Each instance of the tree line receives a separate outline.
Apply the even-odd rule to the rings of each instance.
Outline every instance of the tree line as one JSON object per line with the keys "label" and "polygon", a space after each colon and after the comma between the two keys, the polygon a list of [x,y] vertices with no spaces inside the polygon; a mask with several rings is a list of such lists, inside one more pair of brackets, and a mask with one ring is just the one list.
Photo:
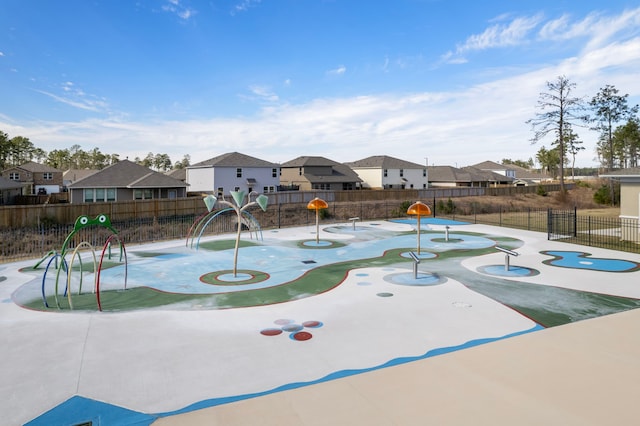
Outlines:
{"label": "tree line", "polygon": [[[97,147],[87,151],[83,150],[80,145],[75,144],[66,149],[55,149],[49,152],[35,146],[28,138],[21,136],[10,137],[7,133],[0,131],[0,170],[24,164],[31,161],[47,165],[60,170],[79,169],[86,169],[99,170],[120,161],[120,156],[116,154],[104,154]],[[187,153],[182,160],[173,163],[167,154],[149,152],[143,159],[137,157],[132,161],[136,163],[157,171],[165,172],[170,170],[184,168],[190,165],[190,157]]]}
{"label": "tree line", "polygon": [[606,85],[600,89],[598,93],[589,100],[572,95],[576,85],[563,75],[558,77],[555,81],[547,82],[547,91],[540,93],[535,117],[527,121],[532,127],[534,135],[530,142],[535,143],[552,134],[551,150],[541,146],[536,157],[542,168],[554,174],[557,169],[560,180],[561,191],[564,191],[565,166],[570,164],[573,171],[577,152],[585,149],[575,128],[585,128],[599,133],[596,151],[599,163],[609,171],[618,168],[637,167],[640,162],[640,121],[638,117],[638,105],[632,106],[628,104],[628,94],[621,95],[614,85]]}

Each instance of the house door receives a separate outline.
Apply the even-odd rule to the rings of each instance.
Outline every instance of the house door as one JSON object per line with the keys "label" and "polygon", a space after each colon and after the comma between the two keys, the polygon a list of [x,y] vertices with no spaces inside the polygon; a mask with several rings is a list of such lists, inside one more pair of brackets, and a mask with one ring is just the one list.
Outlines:
{"label": "house door", "polygon": [[168,193],[168,198],[171,199],[175,199],[177,198],[177,194],[176,190],[169,190]]}

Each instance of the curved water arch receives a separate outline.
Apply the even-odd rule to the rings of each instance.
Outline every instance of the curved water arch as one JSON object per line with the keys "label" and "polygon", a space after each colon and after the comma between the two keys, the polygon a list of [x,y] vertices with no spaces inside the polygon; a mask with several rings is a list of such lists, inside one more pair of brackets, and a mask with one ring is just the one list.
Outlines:
{"label": "curved water arch", "polygon": [[117,234],[113,234],[106,241],[101,254],[100,260],[96,274],[96,278],[95,282],[94,291],[96,295],[96,300],[99,311],[102,311],[100,296],[100,278],[104,256],[107,249],[110,245],[112,240],[116,239],[120,244],[121,253],[124,253],[125,274],[124,277],[124,290],[126,290],[127,283],[128,269],[128,262],[126,253],[126,249],[121,239]]}
{"label": "curved water arch", "polygon": [[[45,307],[49,308],[48,301],[47,303],[45,292],[45,285],[47,273],[52,262],[59,257],[61,260],[62,266],[61,264],[59,268],[56,264],[56,268],[58,271],[56,275],[56,282],[60,274],[59,273],[60,269],[65,269],[65,271],[68,271],[68,266],[65,259],[60,253],[56,253],[52,255],[45,269],[42,280],[42,287],[41,289],[43,302]],[[57,291],[57,284],[56,286],[56,293]],[[65,291],[66,293],[66,288]]]}
{"label": "curved water arch", "polygon": [[[196,228],[199,232],[197,236],[192,238],[191,247],[193,247],[193,242],[195,238],[196,244],[196,251],[199,247],[199,243],[203,233],[207,226],[218,216],[229,211],[234,211],[234,208],[226,208],[221,210],[207,214],[200,222]],[[249,231],[251,235],[252,229],[258,239],[258,231],[259,233],[261,242],[263,238],[261,228],[259,223],[255,217],[246,211],[242,211],[242,215],[249,220]]]}
{"label": "curved water arch", "polygon": [[[71,274],[74,260],[76,255],[81,247],[86,247],[90,248],[90,252],[93,257],[93,266],[94,276],[96,276],[96,265],[97,265],[94,247],[90,243],[83,241],[75,248],[72,254],[69,264],[70,268],[68,270],[67,274],[67,278],[66,293],[70,309],[73,310],[72,296],[71,287]],[[82,257],[78,255],[80,266],[80,277],[79,284],[78,295],[80,295],[82,290],[83,274]],[[57,292],[57,281],[56,283],[56,294]],[[96,278],[94,278],[94,287],[95,283]],[[56,300],[57,303],[57,297]]]}

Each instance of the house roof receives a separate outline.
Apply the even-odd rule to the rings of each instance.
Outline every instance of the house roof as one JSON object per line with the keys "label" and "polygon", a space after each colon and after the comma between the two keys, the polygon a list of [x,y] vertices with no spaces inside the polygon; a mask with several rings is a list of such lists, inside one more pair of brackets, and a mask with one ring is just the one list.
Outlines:
{"label": "house roof", "polygon": [[73,182],[77,181],[93,174],[100,170],[88,169],[70,169],[63,172],[63,180],[67,180]]}
{"label": "house roof", "polygon": [[186,180],[186,168],[181,168],[179,169],[174,169],[167,172],[165,174],[169,176],[179,180],[184,181]]}
{"label": "house roof", "polygon": [[236,152],[232,152],[217,156],[201,162],[189,166],[186,168],[194,168],[211,167],[215,166],[220,167],[266,167],[270,168],[277,167],[277,164]]}
{"label": "house roof", "polygon": [[473,166],[467,166],[462,169],[468,172],[472,181],[477,182],[494,182],[511,183],[514,179],[498,173],[492,171],[479,169]]}
{"label": "house roof", "polygon": [[352,182],[362,182],[362,180],[348,165],[336,162],[327,158],[318,156],[302,156],[284,163],[280,166],[283,168],[308,167],[331,167],[332,173],[331,175],[318,175],[311,173],[305,171],[303,175],[310,183],[329,183]]}
{"label": "house roof", "polygon": [[461,169],[450,166],[429,166],[428,171],[429,181],[434,182],[496,182],[511,183],[514,179],[491,171],[478,169],[473,166],[468,166]]}
{"label": "house roof", "polygon": [[357,161],[344,163],[352,168],[368,168],[391,169],[423,169],[427,166],[384,155],[378,155],[376,156],[371,156]]}
{"label": "house roof", "polygon": [[434,182],[470,182],[472,181],[470,173],[467,171],[450,166],[430,166],[426,169],[428,170],[429,181]]}
{"label": "house roof", "polygon": [[27,171],[32,173],[49,172],[61,172],[61,170],[52,167],[47,165],[34,162],[30,161],[21,165],[7,168],[6,170],[19,169]]}
{"label": "house roof", "polygon": [[632,168],[627,168],[615,171],[609,172],[605,174],[601,174],[600,177],[607,177],[618,178],[625,177],[636,178],[640,178],[640,167],[634,167]]}
{"label": "house roof", "polygon": [[1,176],[0,177],[0,190],[4,190],[20,188],[23,186],[20,182],[7,179]]}
{"label": "house roof", "polygon": [[146,167],[139,165],[128,160],[121,160],[93,174],[75,182],[69,185],[69,188],[77,189],[86,188],[162,188],[160,187],[168,188],[185,187],[188,185],[179,180],[159,172],[151,170]]}
{"label": "house roof", "polygon": [[532,180],[538,179],[540,180],[549,178],[544,174],[540,173],[524,168],[514,164],[501,164],[491,161],[485,161],[480,163],[470,166],[478,169],[490,171],[505,171],[509,170],[514,172],[516,178],[521,179],[527,179]]}
{"label": "house roof", "polygon": [[511,169],[511,165],[507,166],[507,165],[500,164],[496,162],[490,161],[486,161],[479,163],[470,166],[473,167],[483,170],[507,170]]}
{"label": "house roof", "polygon": [[339,165],[342,164],[324,157],[318,156],[301,156],[294,159],[281,164],[281,167],[288,168],[294,167],[331,166]]}

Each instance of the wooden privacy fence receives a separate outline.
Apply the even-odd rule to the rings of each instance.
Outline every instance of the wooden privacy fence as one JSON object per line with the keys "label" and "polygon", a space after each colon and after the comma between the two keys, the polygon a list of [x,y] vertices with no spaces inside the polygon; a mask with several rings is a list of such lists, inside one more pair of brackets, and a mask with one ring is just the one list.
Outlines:
{"label": "wooden privacy fence", "polygon": [[[199,215],[207,210],[200,196],[174,199],[137,200],[99,203],[26,205],[0,206],[0,229],[56,224],[73,224],[77,217],[83,215],[94,217],[100,214],[106,214],[114,221],[190,215]],[[538,186],[517,187],[509,186],[488,188],[482,187],[462,187],[392,190],[321,191],[289,191],[265,194],[269,199],[269,206],[307,203],[315,197],[321,198],[330,203],[398,202],[423,200],[428,201],[437,199],[489,195],[510,195],[526,193],[536,193]],[[543,185],[547,192],[557,191],[560,185]]]}

